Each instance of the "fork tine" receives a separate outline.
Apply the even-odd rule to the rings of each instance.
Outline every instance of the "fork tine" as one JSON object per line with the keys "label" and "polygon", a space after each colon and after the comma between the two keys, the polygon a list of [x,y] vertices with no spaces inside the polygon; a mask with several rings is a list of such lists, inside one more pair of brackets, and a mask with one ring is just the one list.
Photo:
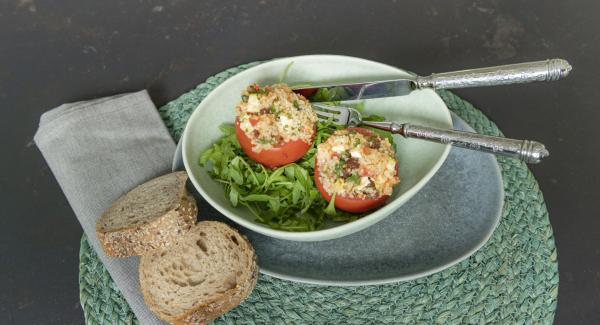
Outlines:
{"label": "fork tine", "polygon": [[339,125],[348,125],[348,119],[350,114],[350,110],[346,107],[340,106],[333,106],[313,103],[313,108],[317,116],[320,120],[331,121]]}
{"label": "fork tine", "polygon": [[331,118],[336,118],[338,114],[335,113],[331,113],[319,110],[315,110],[315,112],[318,117]]}
{"label": "fork tine", "polygon": [[337,121],[339,118],[340,113],[342,113],[339,109],[332,106],[326,105],[316,104],[312,104],[313,108],[319,119],[326,120],[332,120]]}
{"label": "fork tine", "polygon": [[317,119],[324,122],[333,122],[334,124],[343,125],[342,118],[341,120],[340,116],[324,116],[317,113]]}
{"label": "fork tine", "polygon": [[342,111],[339,107],[333,106],[328,105],[316,104],[313,103],[312,106],[315,111],[328,112],[335,114],[342,112]]}

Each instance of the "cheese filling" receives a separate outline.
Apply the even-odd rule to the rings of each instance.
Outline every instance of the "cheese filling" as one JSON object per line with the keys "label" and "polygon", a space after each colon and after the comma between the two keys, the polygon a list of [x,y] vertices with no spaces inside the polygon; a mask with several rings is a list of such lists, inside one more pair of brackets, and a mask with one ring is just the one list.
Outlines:
{"label": "cheese filling", "polygon": [[395,185],[399,184],[400,180],[397,174],[395,153],[388,139],[384,139],[375,134],[366,136],[353,130],[345,129],[336,131],[328,140],[317,147],[316,161],[319,171],[320,180],[325,191],[330,195],[364,199],[369,198],[377,198],[384,195],[391,195]]}
{"label": "cheese filling", "polygon": [[260,88],[256,83],[246,89],[242,96],[242,101],[236,106],[236,116],[241,129],[251,141],[253,151],[258,153],[281,145],[287,142],[300,140],[308,144],[312,143],[315,131],[315,125],[317,117],[308,100],[302,96],[293,92],[287,85],[281,84]]}

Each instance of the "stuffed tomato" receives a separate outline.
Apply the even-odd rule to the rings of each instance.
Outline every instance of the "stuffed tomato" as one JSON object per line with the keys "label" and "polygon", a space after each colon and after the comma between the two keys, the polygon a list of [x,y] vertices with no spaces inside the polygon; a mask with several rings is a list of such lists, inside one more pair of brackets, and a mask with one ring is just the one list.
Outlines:
{"label": "stuffed tomato", "polygon": [[325,142],[318,145],[315,161],[314,181],[320,193],[329,202],[335,194],[334,204],[337,209],[353,213],[359,213],[381,207],[392,193],[394,188],[399,182],[397,162],[394,151],[388,139],[383,138],[371,131],[363,128],[351,128],[337,131]]}
{"label": "stuffed tomato", "polygon": [[306,154],[311,147],[315,136],[317,117],[308,100],[302,96],[293,92],[288,86],[281,84],[263,87],[253,84],[247,88],[242,97],[242,101],[236,108],[236,135],[242,149],[247,156],[269,168],[279,167],[296,161]]}

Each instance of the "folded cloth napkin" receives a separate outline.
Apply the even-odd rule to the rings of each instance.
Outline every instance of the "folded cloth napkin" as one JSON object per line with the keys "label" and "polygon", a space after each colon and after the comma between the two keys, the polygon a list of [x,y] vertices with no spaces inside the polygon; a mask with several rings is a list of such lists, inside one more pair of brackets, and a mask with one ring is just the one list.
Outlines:
{"label": "folded cloth napkin", "polygon": [[97,239],[95,229],[97,217],[118,198],[136,186],[155,177],[169,172],[175,149],[175,145],[160,117],[156,108],[145,90],[133,93],[125,94],[88,101],[65,104],[47,112],[41,116],[39,127],[34,139],[68,200],[90,242],[135,314],[142,324],[164,324],[145,305],[139,287],[138,267],[139,257],[120,259],[107,257],[103,252]]}

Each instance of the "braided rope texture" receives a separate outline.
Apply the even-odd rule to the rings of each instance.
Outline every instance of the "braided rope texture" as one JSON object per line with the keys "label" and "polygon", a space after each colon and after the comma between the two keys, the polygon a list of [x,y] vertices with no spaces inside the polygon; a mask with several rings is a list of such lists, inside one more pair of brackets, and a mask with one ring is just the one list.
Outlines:
{"label": "braided rope texture", "polygon": [[[505,202],[501,221],[487,244],[466,260],[441,272],[416,280],[376,286],[342,287],[308,285],[281,280],[261,274],[257,285],[250,297],[242,304],[215,321],[216,324],[552,324],[555,313],[559,281],[556,249],[546,206],[537,182],[524,163],[499,157],[505,188]],[[140,324],[84,236],[81,241],[80,258],[80,299],[87,324]],[[209,92],[229,77],[259,63],[255,62],[226,70],[212,77],[193,90],[160,108],[160,113],[175,140],[179,138],[191,113]],[[437,91],[448,107],[480,133],[501,136],[501,132],[494,123],[469,103],[448,91]]]}

